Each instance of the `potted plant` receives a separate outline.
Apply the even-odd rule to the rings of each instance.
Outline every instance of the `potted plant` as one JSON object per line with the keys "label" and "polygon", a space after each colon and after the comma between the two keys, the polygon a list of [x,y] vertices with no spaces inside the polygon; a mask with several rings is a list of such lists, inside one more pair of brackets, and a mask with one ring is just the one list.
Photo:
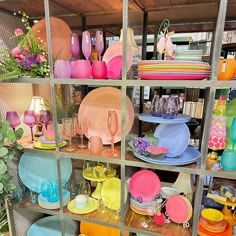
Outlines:
{"label": "potted plant", "polygon": [[10,173],[9,174],[8,162],[10,162],[15,156],[17,152],[22,150],[23,146],[16,141],[22,137],[23,133],[23,129],[22,128],[18,128],[14,133],[13,129],[10,126],[9,122],[3,119],[1,113],[0,116],[0,232],[4,232],[8,231],[8,225],[5,204],[5,200],[16,187],[12,182],[11,183],[12,177]]}

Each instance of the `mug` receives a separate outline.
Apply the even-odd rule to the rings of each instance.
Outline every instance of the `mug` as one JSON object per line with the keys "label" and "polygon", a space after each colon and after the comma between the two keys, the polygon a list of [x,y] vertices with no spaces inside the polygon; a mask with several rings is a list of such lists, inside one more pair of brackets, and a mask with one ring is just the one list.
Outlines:
{"label": "mug", "polygon": [[101,153],[103,149],[103,145],[102,140],[100,136],[91,136],[89,139],[89,143],[88,148],[90,153],[93,154],[99,154]]}

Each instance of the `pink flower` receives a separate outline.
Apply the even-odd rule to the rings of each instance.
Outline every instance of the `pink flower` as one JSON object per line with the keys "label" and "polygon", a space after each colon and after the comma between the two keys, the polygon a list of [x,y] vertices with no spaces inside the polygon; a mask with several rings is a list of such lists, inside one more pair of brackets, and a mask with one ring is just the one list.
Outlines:
{"label": "pink flower", "polygon": [[19,28],[16,28],[15,31],[14,31],[16,36],[20,36],[24,34],[23,30]]}
{"label": "pink flower", "polygon": [[18,46],[14,48],[13,47],[12,52],[13,56],[17,58],[18,57],[21,55],[21,48]]}
{"label": "pink flower", "polygon": [[36,60],[40,63],[44,62],[45,61],[46,61],[45,57],[43,55],[39,54],[38,54],[36,58]]}

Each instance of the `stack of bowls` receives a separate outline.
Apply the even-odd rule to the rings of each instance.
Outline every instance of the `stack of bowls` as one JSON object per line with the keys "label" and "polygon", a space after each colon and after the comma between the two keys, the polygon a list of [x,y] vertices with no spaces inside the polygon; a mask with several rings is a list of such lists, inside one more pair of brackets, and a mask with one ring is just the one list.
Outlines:
{"label": "stack of bowls", "polygon": [[202,61],[203,51],[204,50],[192,50],[188,49],[186,50],[177,50],[175,51],[175,55],[174,60],[178,60],[191,61]]}
{"label": "stack of bowls", "polygon": [[232,231],[232,227],[230,227],[229,223],[225,220],[224,219],[224,215],[218,210],[211,208],[205,208],[207,209],[203,209],[201,213],[201,218],[200,216],[198,231],[199,235],[206,235],[204,234],[211,235],[231,235]]}

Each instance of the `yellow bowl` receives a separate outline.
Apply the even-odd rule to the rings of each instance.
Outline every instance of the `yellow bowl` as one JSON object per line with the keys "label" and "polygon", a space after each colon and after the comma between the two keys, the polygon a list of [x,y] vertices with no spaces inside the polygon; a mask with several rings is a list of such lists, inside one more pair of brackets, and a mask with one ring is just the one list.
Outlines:
{"label": "yellow bowl", "polygon": [[203,209],[201,213],[201,215],[207,222],[208,223],[212,225],[213,225],[223,220],[224,219],[224,215],[218,210],[211,208],[207,208],[209,209]]}

